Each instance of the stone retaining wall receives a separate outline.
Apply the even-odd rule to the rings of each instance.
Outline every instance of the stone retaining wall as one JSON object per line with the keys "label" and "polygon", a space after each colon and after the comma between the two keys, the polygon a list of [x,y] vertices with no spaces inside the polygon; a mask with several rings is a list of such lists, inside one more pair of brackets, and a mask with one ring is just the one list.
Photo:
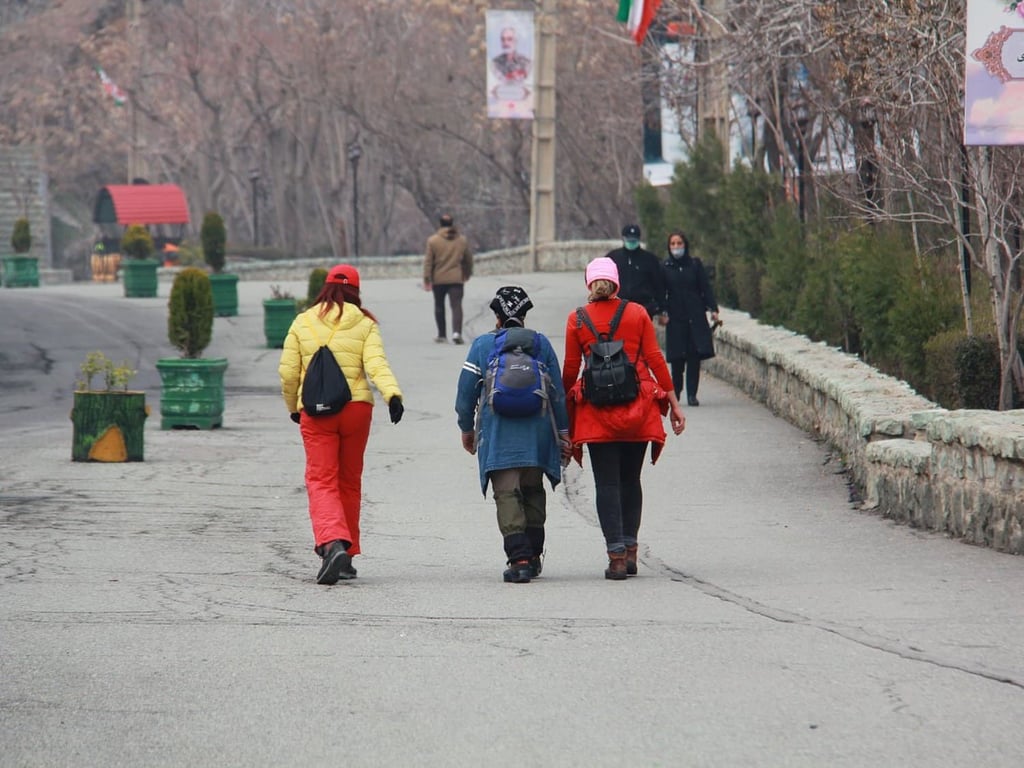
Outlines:
{"label": "stone retaining wall", "polygon": [[825,440],[843,456],[854,483],[864,496],[863,507],[912,526],[941,532],[1005,552],[1024,555],[1024,411],[947,411],[919,395],[904,382],[880,373],[856,358],[783,329],[761,325],[744,313],[724,310],[725,325],[716,332],[716,357],[705,364],[709,372],[735,385],[795,425]]}
{"label": "stone retaining wall", "polygon": [[[590,260],[620,246],[622,242],[617,241],[565,241],[538,246],[537,259],[538,271],[583,271]],[[266,261],[234,262],[227,264],[226,271],[239,275],[240,280],[267,280],[271,281],[306,280],[310,271],[317,267],[329,268],[333,262],[322,259],[298,259]],[[405,255],[401,256],[372,256],[351,260],[364,278],[417,278],[422,275],[423,255]],[[491,251],[474,255],[474,274],[481,275],[518,274],[534,271],[529,246]],[[172,279],[178,268],[161,269],[161,275],[166,279]]]}

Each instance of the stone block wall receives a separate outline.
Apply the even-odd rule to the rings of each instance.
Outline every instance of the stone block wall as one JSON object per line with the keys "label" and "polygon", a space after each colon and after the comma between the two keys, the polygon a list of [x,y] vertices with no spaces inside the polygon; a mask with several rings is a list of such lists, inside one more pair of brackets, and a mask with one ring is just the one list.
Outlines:
{"label": "stone block wall", "polygon": [[[620,246],[620,241],[562,241],[538,246],[537,253],[537,271],[583,271],[590,260]],[[257,261],[229,264],[226,270],[239,275],[240,280],[265,280],[274,281],[305,280],[311,270],[317,267],[329,268],[334,262],[322,259],[298,259],[292,260]],[[474,275],[522,274],[534,271],[531,250],[527,245],[519,247],[486,252],[474,255]],[[418,278],[422,275],[423,255],[418,255],[362,257],[354,262],[365,279],[401,278]],[[172,279],[176,268],[166,268],[160,273],[167,279]]]}
{"label": "stone block wall", "polygon": [[1024,554],[1024,411],[946,411],[918,394],[904,382],[880,373],[856,358],[786,330],[762,325],[744,313],[724,310],[725,325],[716,332],[716,357],[705,364],[708,371],[740,388],[795,425],[823,439],[842,455],[853,481],[864,497],[863,508],[920,528],[943,532],[965,541],[1016,554]]}

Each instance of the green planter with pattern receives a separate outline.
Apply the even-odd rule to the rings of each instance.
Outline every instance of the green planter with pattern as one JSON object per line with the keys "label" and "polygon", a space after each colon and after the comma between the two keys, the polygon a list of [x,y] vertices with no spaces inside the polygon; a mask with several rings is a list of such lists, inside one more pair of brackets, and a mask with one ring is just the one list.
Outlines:
{"label": "green planter with pattern", "polygon": [[161,378],[161,429],[165,430],[177,428],[210,429],[222,426],[225,403],[224,374],[228,366],[228,361],[222,358],[208,359],[169,358],[157,360],[156,366]]}

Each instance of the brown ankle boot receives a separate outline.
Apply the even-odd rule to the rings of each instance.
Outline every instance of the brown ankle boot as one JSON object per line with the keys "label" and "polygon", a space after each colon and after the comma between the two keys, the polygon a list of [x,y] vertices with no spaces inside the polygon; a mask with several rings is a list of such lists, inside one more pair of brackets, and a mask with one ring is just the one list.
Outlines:
{"label": "brown ankle boot", "polygon": [[608,552],[609,563],[608,567],[605,571],[605,578],[611,580],[625,580],[627,577],[626,552]]}
{"label": "brown ankle boot", "polygon": [[638,545],[626,546],[626,571],[628,575],[637,575]]}

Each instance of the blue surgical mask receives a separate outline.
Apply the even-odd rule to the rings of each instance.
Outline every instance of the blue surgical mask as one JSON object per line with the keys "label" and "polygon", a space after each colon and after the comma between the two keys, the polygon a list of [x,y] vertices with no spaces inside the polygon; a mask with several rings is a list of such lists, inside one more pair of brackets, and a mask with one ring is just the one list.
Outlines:
{"label": "blue surgical mask", "polygon": [[639,240],[635,239],[623,239],[624,247],[628,250],[635,250],[639,248]]}
{"label": "blue surgical mask", "polygon": [[671,256],[678,259],[684,256],[686,252],[685,246],[682,248],[676,248],[670,249]]}

